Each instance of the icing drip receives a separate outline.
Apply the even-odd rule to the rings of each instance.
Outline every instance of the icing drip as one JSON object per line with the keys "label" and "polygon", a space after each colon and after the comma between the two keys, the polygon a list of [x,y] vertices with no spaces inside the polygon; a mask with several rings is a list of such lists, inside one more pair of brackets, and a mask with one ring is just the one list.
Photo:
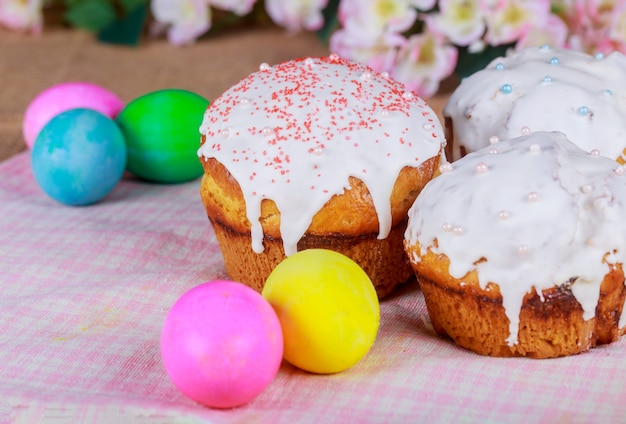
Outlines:
{"label": "icing drip", "polygon": [[525,131],[559,131],[565,133],[572,142],[587,151],[596,149],[604,156],[614,159],[620,158],[626,145],[626,69],[626,56],[616,52],[609,55],[597,57],[573,51],[542,46],[524,49],[505,57],[497,58],[484,69],[465,79],[453,93],[442,113],[453,120],[453,144],[452,161],[461,157],[461,146],[469,153],[484,147],[490,137],[505,139],[518,136]]}
{"label": "icing drip", "polygon": [[215,158],[225,166],[240,185],[246,204],[254,252],[263,252],[263,232],[259,219],[261,202],[265,199],[272,199],[281,213],[281,234],[286,255],[295,254],[298,242],[308,228],[314,216],[331,197],[349,189],[349,177],[353,176],[364,182],[370,192],[379,221],[379,238],[386,238],[391,228],[390,195],[399,173],[404,166],[417,167],[426,160],[439,154],[444,139],[443,131],[436,115],[423,100],[404,89],[403,85],[360,65],[351,63],[332,55],[327,58],[310,58],[291,61],[272,66],[264,64],[259,70],[232,87],[212,103],[205,114],[201,129],[205,141],[198,151],[198,157]]}
{"label": "icing drip", "polygon": [[[421,252],[411,260],[418,262],[427,249],[444,254],[450,259],[450,275],[460,279],[474,269],[484,290],[489,282],[498,284],[502,295],[504,308],[510,323],[509,345],[517,342],[519,315],[524,296],[534,287],[541,297],[543,290],[573,280],[571,291],[583,308],[585,320],[594,317],[602,280],[609,270],[609,264],[623,263],[626,246],[626,176],[617,174],[618,164],[607,158],[588,154],[571,143],[561,132],[536,132],[529,135],[498,142],[498,155],[490,154],[487,147],[456,161],[453,169],[428,183],[409,212],[409,222],[405,237],[409,245],[420,244]],[[445,229],[462,228],[462,235]],[[477,167],[489,169],[484,173],[476,172]]]}

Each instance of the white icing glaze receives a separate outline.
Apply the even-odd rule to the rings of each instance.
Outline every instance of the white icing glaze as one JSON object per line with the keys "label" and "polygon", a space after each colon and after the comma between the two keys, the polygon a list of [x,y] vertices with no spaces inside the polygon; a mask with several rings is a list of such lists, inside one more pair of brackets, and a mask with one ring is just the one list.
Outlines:
{"label": "white icing glaze", "polygon": [[451,118],[453,123],[453,143],[452,161],[461,157],[461,145],[470,153],[487,145],[491,136],[504,139],[520,136],[525,131],[559,131],[565,133],[572,142],[587,151],[596,149],[604,156],[616,159],[624,154],[626,132],[626,57],[619,52],[597,57],[574,51],[544,47],[527,48],[494,60],[484,69],[475,73],[463,81],[452,94],[443,111],[444,115]]}
{"label": "white icing glaze", "polygon": [[[410,259],[416,263],[429,248],[435,253],[444,253],[450,260],[449,273],[460,280],[470,271],[476,270],[482,289],[490,282],[499,285],[510,326],[509,345],[517,342],[519,314],[524,295],[534,287],[540,296],[543,290],[576,278],[570,289],[584,310],[584,320],[594,317],[602,280],[609,270],[607,263],[623,263],[626,246],[626,177],[614,171],[620,167],[613,160],[600,156],[593,156],[578,148],[560,132],[534,132],[528,135],[496,143],[498,154],[491,154],[488,146],[454,162],[453,170],[437,177],[426,185],[409,212],[409,222],[405,237],[407,245],[413,246],[418,242],[422,250]],[[464,229],[461,233],[444,229],[457,227]],[[480,258],[487,258],[484,262],[476,263]],[[486,171],[477,173],[478,166]]]}
{"label": "white icing glaze", "polygon": [[241,186],[252,228],[251,233],[254,252],[263,252],[263,233],[259,220],[262,199],[272,199],[281,213],[281,234],[286,255],[296,253],[298,242],[308,228],[313,217],[333,195],[340,194],[349,188],[349,176],[357,177],[365,183],[372,197],[379,221],[379,238],[386,238],[391,228],[390,194],[400,171],[405,166],[418,166],[426,160],[439,154],[444,139],[441,125],[435,113],[421,98],[404,90],[403,85],[365,67],[333,56],[325,58],[298,59],[273,66],[263,65],[260,69],[229,89],[208,107],[200,131],[207,139],[198,152],[199,157],[215,158],[225,166]]}

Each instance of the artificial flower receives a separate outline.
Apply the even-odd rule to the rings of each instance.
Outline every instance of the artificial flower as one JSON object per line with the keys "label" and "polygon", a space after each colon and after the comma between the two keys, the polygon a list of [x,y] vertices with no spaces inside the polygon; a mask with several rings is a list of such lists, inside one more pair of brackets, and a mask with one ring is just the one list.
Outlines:
{"label": "artificial flower", "polygon": [[626,1],[620,1],[616,7],[612,14],[612,18],[610,23],[609,38],[611,41],[611,49],[626,53]]}
{"label": "artificial flower", "polygon": [[532,24],[525,33],[520,37],[515,46],[516,49],[522,49],[527,47],[547,45],[560,48],[566,46],[568,30],[566,25],[561,18],[555,15],[549,15],[543,23],[543,25]]}
{"label": "artificial flower", "polygon": [[1,24],[12,30],[27,31],[37,34],[41,33],[43,24],[42,11],[42,0],[0,0],[0,24]]}
{"label": "artificial flower", "polygon": [[364,37],[372,37],[376,38],[379,34],[386,32],[402,32],[408,30],[414,23],[417,17],[417,10],[412,7],[409,0],[375,0],[364,2],[361,0],[342,0],[339,5],[338,16],[341,23],[344,27],[348,27],[353,32],[358,31],[362,32]]}
{"label": "artificial flower", "polygon": [[406,39],[402,35],[393,33],[382,34],[374,38],[368,38],[360,37],[358,32],[354,33],[347,29],[340,29],[333,34],[329,42],[331,51],[343,57],[365,64],[374,70],[380,72],[389,72],[393,68],[395,61],[398,48],[406,43]]}
{"label": "artificial flower", "polygon": [[392,77],[404,83],[405,87],[423,97],[430,97],[436,93],[442,80],[452,75],[457,59],[458,52],[455,47],[436,34],[426,30],[424,32],[410,36],[405,45],[401,47],[398,53],[395,66],[391,73]]}
{"label": "artificial flower", "polygon": [[324,23],[324,18],[322,12],[329,0],[265,0],[265,7],[268,14],[274,23],[286,28],[288,31],[295,32],[302,30],[307,30],[314,31],[320,29]]}
{"label": "artificial flower", "polygon": [[256,0],[204,0],[211,6],[221,10],[230,11],[236,14],[236,15],[243,16],[251,12]]}
{"label": "artificial flower", "polygon": [[506,44],[514,42],[524,35],[529,29],[532,24],[544,25],[550,12],[550,4],[549,0],[498,0],[494,2],[485,2],[483,13],[485,17],[487,26],[487,31],[484,37],[487,44],[496,45]]}
{"label": "artificial flower", "polygon": [[178,46],[192,43],[201,35],[207,32],[211,26],[211,11],[205,0],[152,0],[151,5],[151,10],[156,22],[152,29],[153,33],[158,33],[166,29],[168,39],[172,44]]}
{"label": "artificial flower", "polygon": [[482,12],[479,0],[439,0],[439,12],[424,16],[431,30],[442,34],[446,37],[454,44],[462,46],[468,46],[478,41],[484,33],[485,29],[485,18]]}

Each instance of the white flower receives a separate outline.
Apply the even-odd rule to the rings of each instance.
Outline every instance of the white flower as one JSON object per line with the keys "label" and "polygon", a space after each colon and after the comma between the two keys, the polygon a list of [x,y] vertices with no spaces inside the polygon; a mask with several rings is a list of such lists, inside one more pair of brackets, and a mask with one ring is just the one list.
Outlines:
{"label": "white flower", "polygon": [[355,0],[341,0],[339,7],[339,19],[345,28],[350,27],[352,31],[361,30],[367,37],[375,33],[374,39],[379,34],[386,32],[402,32],[408,30],[413,24],[417,17],[417,12],[409,0],[373,0],[369,1]]}
{"label": "white flower", "polygon": [[450,39],[451,42],[458,45],[467,46],[479,40],[482,36],[485,30],[485,23],[481,8],[478,0],[439,0],[439,13],[434,13],[424,17],[431,30],[441,33]]}
{"label": "white flower", "polygon": [[396,58],[397,48],[405,43],[406,39],[398,34],[384,34],[372,39],[367,39],[345,29],[341,29],[332,34],[330,41],[330,50],[335,53],[344,58],[364,64],[379,72],[385,71],[389,72],[392,68]]}
{"label": "white flower", "polygon": [[219,9],[227,11],[231,11],[237,15],[243,16],[249,13],[252,9],[256,1],[257,0],[205,0],[209,5]]}
{"label": "white flower", "polygon": [[324,22],[322,11],[327,5],[328,0],[265,0],[265,7],[268,14],[275,24],[285,27],[287,30],[295,32],[302,29],[311,30],[318,30],[323,26]]}
{"label": "white flower", "polygon": [[207,4],[204,0],[151,0],[151,10],[156,22],[152,28],[152,32],[159,32],[165,28],[167,31],[168,40],[173,44],[178,46],[192,43],[201,35],[207,32],[211,26],[211,11]]}
{"label": "white flower", "polygon": [[405,84],[406,89],[414,92],[423,97],[429,97],[435,94],[439,88],[441,81],[452,74],[456,65],[458,53],[454,46],[445,42],[443,38],[432,32],[425,31],[420,34],[412,35],[398,53],[395,66],[391,73],[392,77]]}
{"label": "white flower", "polygon": [[535,46],[548,45],[554,47],[562,47],[566,46],[568,30],[567,26],[563,20],[557,16],[550,14],[547,18],[543,26],[535,25],[531,25],[528,30],[518,41],[515,48],[519,50],[526,47]]}
{"label": "white flower", "polygon": [[626,54],[626,2],[621,1],[613,10],[611,22],[609,30],[609,37],[613,42],[614,49]]}
{"label": "white flower", "polygon": [[436,5],[437,1],[438,0],[409,0],[409,3],[413,6],[422,11],[427,11],[431,9]]}
{"label": "white flower", "polygon": [[12,30],[21,30],[25,31],[29,30],[33,33],[40,34],[43,26],[42,9],[42,0],[0,0],[0,23]]}
{"label": "white flower", "polygon": [[529,28],[532,23],[538,26],[543,26],[550,12],[550,4],[549,0],[487,0],[483,2],[484,8],[483,13],[485,17],[487,25],[487,32],[484,38],[487,43],[491,45],[499,45],[514,42],[523,36]]}

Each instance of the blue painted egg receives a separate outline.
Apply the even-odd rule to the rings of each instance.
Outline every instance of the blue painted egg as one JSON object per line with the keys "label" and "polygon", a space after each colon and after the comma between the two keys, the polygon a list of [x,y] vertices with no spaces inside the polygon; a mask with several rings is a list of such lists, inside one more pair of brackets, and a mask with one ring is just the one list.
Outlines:
{"label": "blue painted egg", "polygon": [[92,204],[104,198],[120,180],[125,169],[127,152],[124,136],[115,121],[95,110],[83,108],[77,108],[60,113],[51,119],[40,132],[33,145],[31,163],[35,179],[44,192],[58,202],[72,206],[79,206]]}

